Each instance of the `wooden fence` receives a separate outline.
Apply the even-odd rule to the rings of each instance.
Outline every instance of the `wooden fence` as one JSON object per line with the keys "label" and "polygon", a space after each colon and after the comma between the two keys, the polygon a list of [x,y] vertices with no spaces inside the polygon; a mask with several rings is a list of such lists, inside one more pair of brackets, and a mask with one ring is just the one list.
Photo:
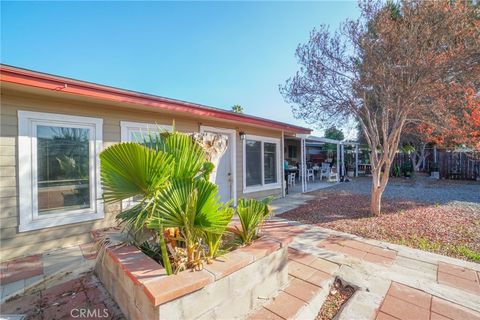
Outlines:
{"label": "wooden fence", "polygon": [[[450,179],[475,180],[480,174],[480,152],[457,152],[442,150],[437,150],[437,161],[439,173],[441,178]],[[398,166],[401,168],[407,163],[412,163],[412,158],[410,154],[404,153],[398,153],[395,158],[393,164]],[[426,159],[425,168],[421,171],[429,173],[434,165],[434,153],[432,149],[428,150],[429,155]]]}
{"label": "wooden fence", "polygon": [[449,179],[475,180],[477,176],[480,176],[480,153],[451,152],[442,152],[438,154],[438,162],[439,166],[440,176]]}

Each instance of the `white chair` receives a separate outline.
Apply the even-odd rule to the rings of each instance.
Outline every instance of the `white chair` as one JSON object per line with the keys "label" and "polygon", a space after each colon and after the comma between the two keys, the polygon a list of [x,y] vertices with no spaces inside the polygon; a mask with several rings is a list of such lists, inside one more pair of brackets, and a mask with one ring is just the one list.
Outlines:
{"label": "white chair", "polygon": [[310,176],[311,177],[313,182],[314,180],[314,169],[307,169],[306,172],[307,181],[309,181]]}
{"label": "white chair", "polygon": [[288,176],[288,185],[291,186],[295,186],[296,182],[296,173],[290,173]]}
{"label": "white chair", "polygon": [[323,162],[320,171],[320,179],[321,181],[323,177],[326,177],[328,180],[330,176],[330,165],[331,164]]}
{"label": "white chair", "polygon": [[330,171],[328,179],[330,182],[332,179],[333,178],[336,182],[338,179],[338,174],[337,170],[335,166],[333,166]]}
{"label": "white chair", "polygon": [[299,164],[298,167],[298,174],[299,178],[302,178],[303,174],[303,164]]}

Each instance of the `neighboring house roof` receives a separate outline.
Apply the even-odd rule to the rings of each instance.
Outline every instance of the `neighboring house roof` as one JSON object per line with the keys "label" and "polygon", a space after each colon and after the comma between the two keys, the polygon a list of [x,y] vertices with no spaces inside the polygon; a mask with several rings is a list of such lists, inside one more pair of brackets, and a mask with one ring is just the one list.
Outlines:
{"label": "neighboring house roof", "polygon": [[282,130],[302,134],[309,134],[311,130],[306,128],[264,118],[243,114],[184,101],[133,91],[68,78],[34,71],[11,66],[0,63],[0,76],[1,82],[7,82],[32,87],[90,97],[104,100],[134,104],[151,107],[153,109],[160,109],[186,113],[195,116],[204,116],[260,126],[266,126],[270,128]]}

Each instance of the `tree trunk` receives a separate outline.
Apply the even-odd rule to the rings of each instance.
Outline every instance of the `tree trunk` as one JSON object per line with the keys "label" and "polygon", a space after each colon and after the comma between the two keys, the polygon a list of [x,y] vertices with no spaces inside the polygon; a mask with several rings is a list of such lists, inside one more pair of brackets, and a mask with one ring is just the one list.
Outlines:
{"label": "tree trunk", "polygon": [[[422,171],[424,166],[427,154],[425,153],[426,145],[427,144],[422,143],[418,149],[415,152],[412,157],[414,169],[415,172],[419,172],[422,168]],[[418,158],[418,162],[417,160]]]}
{"label": "tree trunk", "polygon": [[379,216],[381,212],[381,204],[382,192],[379,190],[381,189],[375,188],[377,189],[372,189],[371,204],[371,211],[374,216]]}
{"label": "tree trunk", "polygon": [[417,172],[420,170],[420,166],[421,166],[422,159],[421,155],[419,155],[416,151],[412,156],[412,162],[414,171]]}
{"label": "tree trunk", "polygon": [[381,211],[381,198],[383,193],[382,189],[380,185],[380,171],[382,170],[372,170],[372,180],[371,201],[371,213],[375,216],[376,216],[380,215]]}
{"label": "tree trunk", "polygon": [[391,165],[393,161],[394,154],[393,152],[393,156],[389,158],[387,155],[382,155],[383,159],[382,158],[383,165],[378,165],[372,166],[372,179],[371,202],[371,213],[375,216],[381,215],[381,204],[382,196],[388,182]]}

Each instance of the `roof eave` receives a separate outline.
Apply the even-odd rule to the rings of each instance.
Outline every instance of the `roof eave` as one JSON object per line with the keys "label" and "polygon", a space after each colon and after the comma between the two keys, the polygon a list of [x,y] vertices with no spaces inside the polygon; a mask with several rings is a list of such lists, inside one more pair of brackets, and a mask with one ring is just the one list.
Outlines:
{"label": "roof eave", "polygon": [[302,134],[309,134],[312,130],[302,127],[288,124],[276,121],[243,114],[240,114],[188,102],[156,96],[138,92],[121,89],[77,80],[4,65],[0,65],[0,77],[1,81],[20,85],[27,86],[77,95],[95,98],[103,100],[147,106],[153,108],[191,114],[192,115],[209,117],[226,120],[242,122],[254,125],[267,126],[270,128]]}

